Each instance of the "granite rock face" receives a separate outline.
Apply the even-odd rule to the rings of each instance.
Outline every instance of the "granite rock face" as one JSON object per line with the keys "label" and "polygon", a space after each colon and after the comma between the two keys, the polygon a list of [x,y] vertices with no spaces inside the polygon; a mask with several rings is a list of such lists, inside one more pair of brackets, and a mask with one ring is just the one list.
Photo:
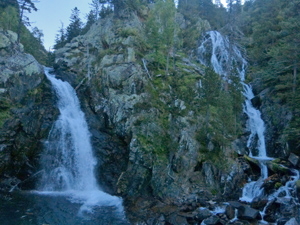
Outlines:
{"label": "granite rock face", "polygon": [[[56,63],[54,67],[58,76],[70,82],[77,90],[84,111],[91,130],[95,153],[99,158],[99,168],[97,172],[103,188],[111,193],[118,194],[130,200],[140,197],[149,197],[158,199],[165,204],[182,205],[200,198],[202,202],[211,200],[214,196],[223,194],[222,198],[231,198],[240,192],[239,180],[243,180],[244,172],[233,154],[235,150],[231,147],[226,148],[221,154],[228,159],[225,165],[218,165],[215,161],[205,158],[201,150],[209,148],[212,153],[217,149],[211,142],[204,146],[196,138],[199,128],[203,127],[204,115],[199,115],[193,110],[189,110],[191,106],[190,100],[177,97],[171,85],[166,82],[164,75],[148,73],[147,68],[147,62],[151,61],[151,57],[141,56],[143,42],[140,40],[146,40],[144,25],[139,17],[135,13],[130,13],[121,20],[111,17],[97,21],[86,35],[77,37],[63,48],[56,51]],[[197,93],[204,69],[198,64],[184,57],[175,56],[183,73],[193,76],[192,91]],[[157,81],[161,79],[159,83],[154,84],[153,79]]]}
{"label": "granite rock face", "polygon": [[23,47],[17,43],[17,36],[14,32],[0,30],[0,91],[0,144],[1,148],[0,155],[0,189],[6,190],[13,187],[32,188],[33,182],[22,183],[38,171],[39,167],[38,161],[39,155],[43,147],[42,140],[46,138],[54,120],[58,113],[54,106],[55,99],[53,97],[51,90],[51,86],[44,75],[43,68],[32,56],[23,52]]}

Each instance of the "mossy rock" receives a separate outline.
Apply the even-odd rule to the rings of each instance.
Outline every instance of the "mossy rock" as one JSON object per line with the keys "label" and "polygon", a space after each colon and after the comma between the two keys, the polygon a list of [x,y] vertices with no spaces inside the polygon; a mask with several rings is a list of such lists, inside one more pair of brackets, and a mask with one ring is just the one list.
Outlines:
{"label": "mossy rock", "polygon": [[256,165],[260,167],[260,164],[258,160],[250,157],[246,155],[244,155],[244,157],[247,161]]}
{"label": "mossy rock", "polygon": [[278,182],[276,182],[275,185],[275,189],[278,190],[282,185],[282,183]]}
{"label": "mossy rock", "polygon": [[270,161],[266,163],[269,170],[270,170],[275,173],[288,174],[289,174],[290,171],[289,168],[286,167],[280,164],[276,163],[272,161]]}

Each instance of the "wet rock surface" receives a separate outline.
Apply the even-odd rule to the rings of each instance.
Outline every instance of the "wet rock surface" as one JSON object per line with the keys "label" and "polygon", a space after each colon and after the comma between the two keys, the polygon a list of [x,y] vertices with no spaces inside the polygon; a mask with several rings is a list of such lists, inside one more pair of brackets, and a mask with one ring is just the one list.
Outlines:
{"label": "wet rock surface", "polygon": [[51,86],[45,77],[43,72],[43,68],[31,55],[23,53],[23,47],[17,43],[16,34],[10,31],[4,31],[0,30],[0,38],[5,41],[1,44],[0,65],[1,74],[0,79],[0,86],[4,91],[0,95],[0,100],[1,104],[0,111],[0,144],[1,148],[0,155],[0,189],[5,190],[21,187],[25,189],[29,189],[33,188],[35,182],[23,182],[38,172],[39,168],[39,155],[43,147],[43,142],[47,137],[50,129],[58,113],[55,107],[55,99],[52,94]]}

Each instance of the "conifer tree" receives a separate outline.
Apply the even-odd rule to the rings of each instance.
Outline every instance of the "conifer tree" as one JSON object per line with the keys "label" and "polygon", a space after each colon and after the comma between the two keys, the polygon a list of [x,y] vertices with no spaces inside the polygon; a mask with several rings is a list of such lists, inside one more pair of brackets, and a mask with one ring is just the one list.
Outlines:
{"label": "conifer tree", "polygon": [[32,33],[34,37],[38,40],[39,44],[42,44],[43,42],[43,38],[44,36],[43,31],[36,27],[35,26],[32,30]]}
{"label": "conifer tree", "polygon": [[70,23],[67,28],[67,32],[66,37],[67,35],[67,41],[69,42],[75,37],[76,37],[81,34],[82,28],[82,22],[80,18],[80,11],[76,6],[72,11],[72,13],[70,17]]}
{"label": "conifer tree", "polygon": [[54,44],[54,49],[58,49],[63,47],[66,43],[67,42],[67,38],[65,32],[64,24],[62,23],[61,22],[61,26],[58,32],[58,34],[56,34],[55,45]]}
{"label": "conifer tree", "polygon": [[91,9],[91,10],[88,16],[90,16],[92,13],[94,18],[96,20],[98,20],[101,8],[102,4],[101,6],[100,0],[92,0],[92,3],[90,3]]}
{"label": "conifer tree", "polygon": [[119,17],[120,15],[121,10],[125,9],[125,0],[99,0],[102,5],[108,4],[109,5],[113,5],[114,13],[115,17]]}
{"label": "conifer tree", "polygon": [[17,34],[18,36],[17,40],[19,44],[20,41],[21,31],[23,23],[25,25],[30,25],[28,17],[25,16],[26,11],[27,12],[31,13],[32,9],[33,11],[37,11],[37,9],[34,3],[34,1],[30,0],[18,0],[19,8],[20,8],[19,19]]}
{"label": "conifer tree", "polygon": [[170,73],[169,72],[170,56],[171,51],[174,51],[174,44],[177,28],[176,30],[175,17],[176,9],[173,0],[158,0],[155,4],[155,8],[151,12],[151,14],[148,20],[147,26],[148,38],[150,43],[155,51],[156,62],[162,61],[159,59],[162,54],[166,61],[165,70],[166,68],[166,74]]}
{"label": "conifer tree", "polygon": [[83,29],[82,30],[82,34],[86,34],[92,25],[93,24],[96,22],[97,18],[93,10],[90,10],[89,14],[87,16],[87,21]]}

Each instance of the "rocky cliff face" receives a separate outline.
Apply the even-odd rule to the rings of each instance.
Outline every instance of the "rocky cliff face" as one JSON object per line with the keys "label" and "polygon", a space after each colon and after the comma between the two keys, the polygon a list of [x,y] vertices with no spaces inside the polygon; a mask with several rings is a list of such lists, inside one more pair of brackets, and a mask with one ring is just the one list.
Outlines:
{"label": "rocky cliff face", "polygon": [[289,127],[289,122],[291,121],[293,116],[291,111],[287,105],[280,102],[275,98],[271,88],[262,89],[263,85],[261,81],[258,79],[253,82],[254,93],[256,96],[252,101],[255,106],[261,110],[263,120],[265,121],[266,127],[265,137],[266,141],[266,147],[268,151],[268,156],[276,158],[288,158],[291,152],[297,153],[293,149],[289,148],[288,141],[285,134],[285,129]]}
{"label": "rocky cliff face", "polygon": [[30,55],[24,53],[23,46],[17,43],[17,35],[10,31],[4,31],[0,28],[0,125],[0,189],[6,190],[15,187],[32,188],[34,177],[30,177],[38,171],[38,162],[39,154],[43,147],[42,140],[46,138],[57,113],[56,109],[52,108],[54,100],[52,96],[51,87],[49,83],[44,76],[43,67]]}
{"label": "rocky cliff face", "polygon": [[244,168],[238,159],[234,149],[242,151],[238,146],[217,148],[208,136],[204,142],[200,137],[205,123],[205,116],[199,112],[199,96],[204,69],[194,61],[183,56],[177,55],[172,59],[176,64],[176,70],[174,74],[165,75],[164,71],[157,72],[147,71],[147,63],[151,64],[151,54],[147,54],[144,31],[144,26],[140,18],[134,14],[128,14],[126,18],[118,19],[109,17],[96,23],[86,35],[77,37],[63,48],[56,51],[56,73],[76,87],[91,130],[94,150],[99,160],[97,173],[103,188],[112,193],[121,195],[131,202],[132,207],[138,207],[137,199],[150,197],[166,204],[184,205],[193,203],[195,208],[215,198],[235,198],[239,195],[241,182],[244,178]]}

